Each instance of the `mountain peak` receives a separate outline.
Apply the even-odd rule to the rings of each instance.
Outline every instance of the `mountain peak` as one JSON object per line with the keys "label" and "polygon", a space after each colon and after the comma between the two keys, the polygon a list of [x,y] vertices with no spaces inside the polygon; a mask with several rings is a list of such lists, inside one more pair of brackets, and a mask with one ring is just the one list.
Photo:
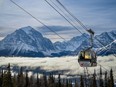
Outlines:
{"label": "mountain peak", "polygon": [[20,30],[24,30],[23,31],[28,34],[33,30],[34,30],[31,26],[27,26],[22,28],[18,29]]}
{"label": "mountain peak", "polygon": [[[28,54],[30,54],[32,56],[42,56],[39,54],[45,55],[43,54],[48,55],[50,55],[50,52],[55,51],[55,49],[52,42],[48,39],[43,37],[42,34],[33,28],[29,26],[25,27],[24,27],[17,30],[9,35],[6,36],[0,43],[0,56],[7,55],[13,56],[11,55],[20,56],[24,56]],[[5,49],[5,53],[4,51]]]}
{"label": "mountain peak", "polygon": [[[29,34],[33,32],[31,31],[36,31],[35,29],[30,26],[25,26],[27,27],[23,27],[18,30],[18,31],[21,30],[25,32],[27,34]],[[37,32],[38,32],[39,31],[37,31]]]}

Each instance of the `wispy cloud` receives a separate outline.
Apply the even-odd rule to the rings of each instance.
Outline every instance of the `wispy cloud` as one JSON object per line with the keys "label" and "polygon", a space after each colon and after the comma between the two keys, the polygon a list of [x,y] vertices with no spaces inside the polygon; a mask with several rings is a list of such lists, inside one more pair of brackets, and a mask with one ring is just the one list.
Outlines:
{"label": "wispy cloud", "polygon": [[[70,26],[48,26],[51,30],[48,29],[49,29],[43,26],[42,27],[37,27],[36,29],[43,34],[45,37],[50,38],[53,42],[60,40],[62,41],[62,39],[58,36],[54,32],[56,32],[56,33],[67,40],[71,39],[73,37],[81,34],[80,33],[72,27]],[[51,32],[54,31],[54,32]],[[53,30],[51,31],[51,30]]]}

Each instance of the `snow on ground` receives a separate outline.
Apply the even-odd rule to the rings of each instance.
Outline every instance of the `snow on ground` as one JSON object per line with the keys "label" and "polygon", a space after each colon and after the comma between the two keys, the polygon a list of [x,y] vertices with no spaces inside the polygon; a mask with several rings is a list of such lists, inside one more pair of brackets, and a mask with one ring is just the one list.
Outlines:
{"label": "snow on ground", "polygon": [[[70,57],[62,57],[58,58],[60,57],[48,58],[50,57],[42,58],[36,58],[20,57],[0,57],[0,66],[5,65],[7,65],[9,63],[14,66],[23,66],[30,67],[34,68],[41,67],[41,69],[48,71],[58,71],[67,70],[67,71],[63,73],[66,75],[72,75],[83,74],[84,72],[83,68],[84,70],[84,68],[79,66],[78,61],[78,57],[76,56],[72,57],[68,56]],[[100,57],[99,55],[97,62],[98,62],[98,66],[96,67],[89,67],[88,69],[89,73],[93,73],[93,72],[95,68],[98,73],[99,71],[99,70],[101,64],[103,71],[109,71],[112,67],[114,71],[114,76],[116,79],[116,58],[113,56],[108,56]]]}

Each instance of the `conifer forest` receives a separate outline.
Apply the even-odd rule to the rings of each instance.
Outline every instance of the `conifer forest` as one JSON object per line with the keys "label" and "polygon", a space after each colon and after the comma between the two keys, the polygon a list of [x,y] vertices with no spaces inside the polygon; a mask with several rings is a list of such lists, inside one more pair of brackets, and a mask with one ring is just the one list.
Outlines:
{"label": "conifer forest", "polygon": [[76,78],[71,79],[69,78],[62,78],[62,74],[60,73],[57,75],[51,72],[52,73],[46,74],[45,72],[40,76],[39,72],[34,75],[29,76],[28,70],[27,69],[24,73],[23,68],[24,67],[20,67],[19,72],[16,74],[12,74],[12,72],[10,68],[10,64],[9,63],[5,70],[1,67],[0,70],[0,87],[115,87],[114,84],[114,79],[113,72],[112,68],[109,72],[107,70],[104,74],[102,71],[102,69],[100,66],[100,70],[99,74],[96,74],[96,70],[94,70],[94,73],[90,74],[77,75],[79,76]]}

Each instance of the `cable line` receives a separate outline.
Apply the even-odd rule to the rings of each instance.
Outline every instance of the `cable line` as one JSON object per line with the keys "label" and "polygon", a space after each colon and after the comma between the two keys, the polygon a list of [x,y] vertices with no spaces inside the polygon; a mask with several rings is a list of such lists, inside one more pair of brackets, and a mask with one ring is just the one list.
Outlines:
{"label": "cable line", "polygon": [[80,30],[71,23],[67,18],[63,15],[53,6],[46,0],[45,0],[57,13],[58,11],[58,15],[59,14],[70,24],[77,30],[82,34],[83,34]]}
{"label": "cable line", "polygon": [[[41,24],[54,33],[62,39],[64,40],[65,43],[66,41],[66,39],[61,36],[49,27],[42,22],[34,16],[29,12],[22,7],[12,0],[10,0],[10,1],[20,8],[22,10],[33,18],[38,22]],[[76,48],[72,43],[68,43],[71,45]],[[67,43],[66,42],[66,44],[67,44]]]}
{"label": "cable line", "polygon": [[[78,19],[65,7],[59,0],[56,0],[65,10],[66,11],[79,23],[88,33],[87,29],[88,30],[86,26]],[[95,37],[96,40],[107,50],[106,46],[104,46],[104,44],[99,40]],[[113,56],[116,57],[116,56],[113,51]],[[102,66],[106,71],[107,69],[106,68]]]}
{"label": "cable line", "polygon": [[20,6],[12,0],[9,0],[13,3],[25,12],[33,18],[38,22],[47,28],[51,31],[55,33],[57,35],[64,40],[66,40],[62,37],[57,33],[49,27],[42,22],[38,19],[32,15],[32,14],[27,11],[22,7]]}
{"label": "cable line", "polygon": [[[63,13],[62,16],[64,13],[64,16],[68,17],[70,21],[74,23],[76,25],[78,24],[74,22],[63,10],[56,4],[51,0],[50,0],[54,6],[55,6]],[[80,28],[79,25],[78,27]]]}
{"label": "cable line", "polygon": [[[58,0],[56,0],[65,10],[66,12],[67,10],[67,14],[68,13],[81,25],[88,33],[88,30],[86,26],[78,19],[76,19],[78,18],[74,16],[62,3]],[[95,37],[96,40],[104,47],[105,47],[106,51],[107,49],[103,43]],[[115,53],[113,51],[113,55],[116,57]]]}
{"label": "cable line", "polygon": [[68,12],[80,25],[85,29],[88,30],[86,26],[84,26],[84,24],[71,13],[59,0],[55,0]]}

